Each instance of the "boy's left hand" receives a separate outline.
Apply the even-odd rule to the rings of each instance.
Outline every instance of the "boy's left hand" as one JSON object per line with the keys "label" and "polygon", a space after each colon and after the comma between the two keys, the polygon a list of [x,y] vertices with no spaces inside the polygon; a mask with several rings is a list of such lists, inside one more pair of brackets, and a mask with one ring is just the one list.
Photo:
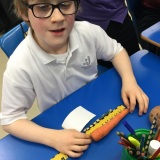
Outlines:
{"label": "boy's left hand", "polygon": [[121,92],[122,97],[123,101],[127,108],[129,108],[131,114],[134,110],[137,102],[138,102],[139,108],[139,115],[143,115],[142,114],[147,112],[148,108],[149,100],[148,96],[146,95],[138,85],[135,81],[135,83],[127,83],[123,84]]}

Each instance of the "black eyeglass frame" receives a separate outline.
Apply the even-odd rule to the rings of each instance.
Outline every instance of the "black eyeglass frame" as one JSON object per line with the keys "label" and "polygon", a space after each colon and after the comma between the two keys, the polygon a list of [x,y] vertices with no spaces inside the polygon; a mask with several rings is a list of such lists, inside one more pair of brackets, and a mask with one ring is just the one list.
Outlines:
{"label": "black eyeglass frame", "polygon": [[[78,10],[79,5],[80,1],[81,0],[68,0],[64,1],[60,3],[59,3],[56,5],[55,5],[48,3],[43,3],[29,4],[23,1],[23,4],[27,7],[32,10],[33,15],[37,18],[49,18],[52,14],[55,8],[59,8],[58,9],[62,14],[63,15],[71,15],[75,14]],[[52,6],[52,10],[49,16],[45,17],[37,17],[34,12],[33,10],[34,6],[39,5],[41,4],[48,4]],[[70,14],[65,14],[61,11],[60,6],[62,4],[65,2],[71,2],[69,1],[74,1],[76,7],[77,7],[74,13]]]}

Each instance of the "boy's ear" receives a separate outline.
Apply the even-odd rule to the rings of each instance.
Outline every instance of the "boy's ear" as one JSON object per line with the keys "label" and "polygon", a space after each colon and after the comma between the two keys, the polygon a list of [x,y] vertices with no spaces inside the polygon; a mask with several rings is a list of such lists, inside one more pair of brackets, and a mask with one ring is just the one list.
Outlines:
{"label": "boy's ear", "polygon": [[21,16],[24,21],[29,21],[28,16],[23,13],[21,13]]}
{"label": "boy's ear", "polygon": [[18,15],[25,21],[29,21],[28,17],[28,13],[25,14],[25,13],[18,8]]}

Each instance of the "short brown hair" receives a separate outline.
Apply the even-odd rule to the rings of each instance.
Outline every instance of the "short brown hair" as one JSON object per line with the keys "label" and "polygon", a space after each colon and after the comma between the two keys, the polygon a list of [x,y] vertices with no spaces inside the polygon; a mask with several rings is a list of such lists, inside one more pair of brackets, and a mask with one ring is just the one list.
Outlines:
{"label": "short brown hair", "polygon": [[24,4],[23,2],[27,2],[27,0],[14,0],[14,4],[15,10],[16,15],[20,18],[23,18],[21,16],[22,14],[28,17],[28,11],[27,13],[28,9]]}

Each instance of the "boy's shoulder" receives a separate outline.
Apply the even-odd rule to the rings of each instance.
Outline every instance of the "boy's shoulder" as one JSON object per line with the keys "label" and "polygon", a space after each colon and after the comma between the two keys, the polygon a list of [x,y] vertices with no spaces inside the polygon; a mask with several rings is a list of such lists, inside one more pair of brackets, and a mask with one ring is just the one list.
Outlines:
{"label": "boy's shoulder", "polygon": [[[13,54],[12,54],[11,57],[12,55],[19,55],[19,56],[22,55],[22,52],[24,56],[24,53],[27,53],[28,52],[27,38],[28,38],[28,36],[20,42],[16,49],[14,50]],[[20,55],[19,54],[20,54]]]}
{"label": "boy's shoulder", "polygon": [[97,28],[101,28],[99,26],[91,23],[87,21],[75,21],[74,28],[77,29],[92,29],[93,27],[93,29]]}
{"label": "boy's shoulder", "polygon": [[14,51],[10,57],[9,61],[7,62],[14,64],[19,64],[17,65],[22,66],[20,65],[25,63],[23,62],[27,62],[30,60],[28,60],[30,56],[30,49],[29,49],[27,41],[28,37],[26,37],[17,47]]}
{"label": "boy's shoulder", "polygon": [[73,29],[79,36],[89,36],[93,37],[94,35],[94,37],[99,35],[100,31],[102,34],[103,30],[100,26],[99,26],[86,21],[75,21],[75,23]]}

